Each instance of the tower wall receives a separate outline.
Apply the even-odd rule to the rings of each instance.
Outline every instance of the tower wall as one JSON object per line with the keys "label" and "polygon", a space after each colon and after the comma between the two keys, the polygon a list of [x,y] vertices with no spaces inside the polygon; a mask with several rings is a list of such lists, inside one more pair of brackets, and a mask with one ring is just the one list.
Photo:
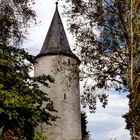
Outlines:
{"label": "tower wall", "polygon": [[68,140],[77,139],[77,140],[81,139],[81,126],[80,105],[80,100],[79,79],[78,64],[77,60],[67,56],[61,55],[50,55],[46,56],[43,56],[37,59],[37,62],[35,66],[35,76],[41,75],[43,74],[47,75],[51,75],[55,80],[55,83],[52,83],[49,88],[40,85],[41,90],[47,93],[52,100],[54,104],[55,109],[58,111],[56,114],[59,118],[54,122],[53,121],[52,126],[44,125],[43,126],[43,132],[45,136],[47,136],[48,140]]}

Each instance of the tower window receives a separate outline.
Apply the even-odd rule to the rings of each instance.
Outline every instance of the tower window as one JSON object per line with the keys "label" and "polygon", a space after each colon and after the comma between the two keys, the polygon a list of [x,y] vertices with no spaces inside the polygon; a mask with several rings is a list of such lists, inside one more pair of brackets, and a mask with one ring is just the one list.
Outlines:
{"label": "tower window", "polygon": [[70,65],[70,59],[68,59],[68,65]]}
{"label": "tower window", "polygon": [[64,100],[66,100],[66,94],[64,94]]}

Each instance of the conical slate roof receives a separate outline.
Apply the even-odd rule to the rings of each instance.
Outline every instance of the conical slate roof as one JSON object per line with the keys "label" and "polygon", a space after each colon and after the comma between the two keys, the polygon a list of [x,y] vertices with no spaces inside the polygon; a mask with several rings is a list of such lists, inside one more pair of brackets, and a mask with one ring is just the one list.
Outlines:
{"label": "conical slate roof", "polygon": [[74,58],[79,60],[72,52],[69,45],[66,35],[63,25],[58,9],[58,3],[56,3],[56,9],[50,26],[46,37],[41,50],[39,54],[36,56],[37,58],[45,55],[59,55],[61,54],[69,56],[74,57]]}

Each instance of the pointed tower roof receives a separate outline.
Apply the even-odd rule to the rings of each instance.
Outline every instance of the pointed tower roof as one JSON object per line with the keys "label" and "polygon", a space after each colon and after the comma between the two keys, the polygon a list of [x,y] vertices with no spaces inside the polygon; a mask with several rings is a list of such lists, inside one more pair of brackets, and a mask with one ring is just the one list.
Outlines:
{"label": "pointed tower roof", "polygon": [[41,50],[39,54],[35,57],[37,58],[45,55],[59,55],[61,54],[69,56],[74,57],[74,58],[79,60],[76,55],[73,54],[70,48],[68,41],[63,25],[58,9],[58,2],[56,2],[56,9],[50,26],[46,37]]}

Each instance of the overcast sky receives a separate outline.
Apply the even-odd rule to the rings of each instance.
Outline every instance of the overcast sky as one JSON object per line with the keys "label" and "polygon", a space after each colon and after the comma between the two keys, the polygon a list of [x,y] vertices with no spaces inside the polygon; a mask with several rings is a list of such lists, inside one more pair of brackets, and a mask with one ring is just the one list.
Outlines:
{"label": "overcast sky", "polygon": [[[124,120],[121,116],[127,112],[128,110],[128,101],[125,95],[121,95],[114,92],[112,92],[109,97],[109,100],[108,105],[105,110],[102,108],[100,103],[98,103],[98,105],[97,112],[94,114],[90,114],[87,110],[88,120],[88,130],[90,131],[91,139],[98,140],[109,140],[113,138],[117,138],[117,140],[130,140],[129,133],[125,128],[125,124]],[[36,5],[35,3],[34,7],[37,13],[38,19],[37,17],[38,23],[35,27],[34,24],[31,29],[28,36],[28,40],[24,41],[24,42],[23,46],[28,49],[28,50],[31,54],[35,55],[39,52],[41,48],[46,35],[51,21],[55,10],[55,0],[36,0]],[[70,33],[66,31],[68,38],[70,44],[72,44]],[[59,8],[60,14],[62,13],[62,7],[60,6],[62,3],[60,0],[59,4]],[[61,15],[65,29],[67,29],[66,24],[66,20],[64,23],[64,19]]]}

